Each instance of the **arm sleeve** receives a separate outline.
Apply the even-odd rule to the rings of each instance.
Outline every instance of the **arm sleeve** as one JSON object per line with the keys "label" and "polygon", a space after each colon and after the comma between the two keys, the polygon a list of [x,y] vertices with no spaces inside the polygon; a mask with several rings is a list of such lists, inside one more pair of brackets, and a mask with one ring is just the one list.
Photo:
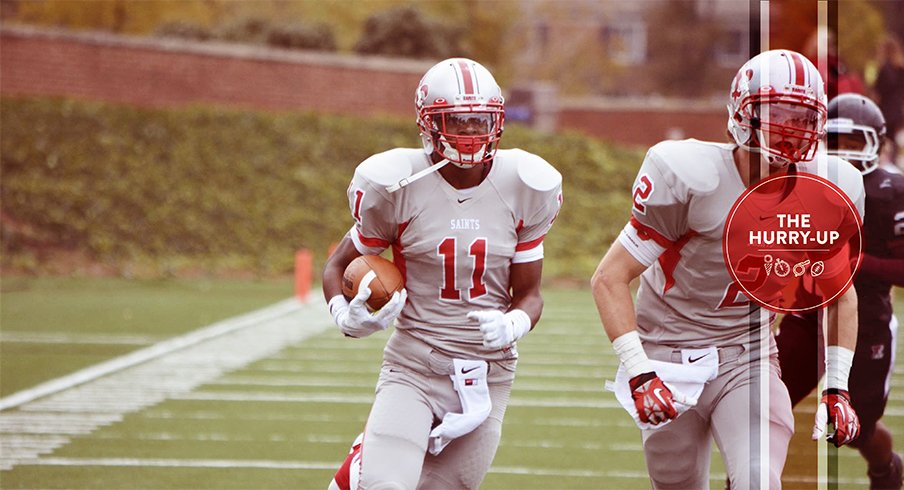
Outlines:
{"label": "arm sleeve", "polygon": [[689,198],[689,189],[670,170],[660,155],[652,149],[648,153],[635,180],[632,190],[632,217],[618,237],[619,242],[641,263],[648,266],[655,262],[662,253],[679,239],[688,231],[687,218],[687,210]]}
{"label": "arm sleeve", "polygon": [[897,286],[904,286],[904,258],[881,258],[866,254],[864,254],[860,272],[872,279]]}
{"label": "arm sleeve", "polygon": [[529,218],[520,222],[516,231],[518,241],[512,261],[514,263],[521,263],[532,262],[543,258],[543,240],[555,221],[563,201],[561,183],[553,189],[544,192],[537,208]]}
{"label": "arm sleeve", "polygon": [[350,210],[355,222],[349,233],[350,237],[356,248],[362,255],[378,255],[392,244],[396,237],[397,226],[395,218],[395,208],[394,203],[384,191],[356,173],[347,191],[348,195]]}

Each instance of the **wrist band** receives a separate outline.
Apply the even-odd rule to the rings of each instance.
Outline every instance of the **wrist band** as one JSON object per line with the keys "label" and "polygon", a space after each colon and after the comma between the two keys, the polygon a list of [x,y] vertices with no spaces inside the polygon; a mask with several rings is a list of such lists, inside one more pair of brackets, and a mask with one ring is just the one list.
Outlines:
{"label": "wrist band", "polygon": [[625,368],[630,379],[642,373],[655,371],[654,370],[643,348],[636,330],[633,330],[620,336],[613,341],[612,345],[618,356]]}
{"label": "wrist band", "polygon": [[848,390],[848,380],[851,367],[853,362],[854,352],[844,347],[833,345],[826,346],[826,372],[825,389],[833,389]]}

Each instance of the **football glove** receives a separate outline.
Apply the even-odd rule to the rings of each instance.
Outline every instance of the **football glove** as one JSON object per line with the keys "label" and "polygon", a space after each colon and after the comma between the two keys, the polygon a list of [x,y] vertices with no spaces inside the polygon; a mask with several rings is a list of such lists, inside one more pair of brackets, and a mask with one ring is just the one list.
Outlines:
{"label": "football glove", "polygon": [[638,415],[641,422],[648,423],[655,425],[677,417],[678,413],[674,404],[673,393],[663,382],[655,372],[646,372],[629,379],[629,385]]}
{"label": "football glove", "polygon": [[819,440],[826,432],[826,425],[830,423],[834,426],[834,430],[826,439],[837,447],[851,443],[858,437],[860,429],[859,419],[850,402],[850,398],[847,391],[834,388],[830,388],[823,391],[821,401],[817,409],[812,436],[812,440]]}
{"label": "football glove", "polygon": [[490,349],[502,349],[513,343],[530,331],[531,325],[530,317],[522,310],[514,309],[506,313],[496,310],[484,310],[472,311],[467,314],[467,318],[478,321],[483,338],[483,345]]}
{"label": "football glove", "polygon": [[388,328],[401,312],[407,299],[407,290],[403,288],[400,292],[395,292],[389,301],[379,310],[373,313],[369,312],[365,304],[371,293],[367,283],[361,282],[357,295],[348,303],[342,295],[337,295],[329,301],[330,312],[343,334],[349,337],[362,338]]}

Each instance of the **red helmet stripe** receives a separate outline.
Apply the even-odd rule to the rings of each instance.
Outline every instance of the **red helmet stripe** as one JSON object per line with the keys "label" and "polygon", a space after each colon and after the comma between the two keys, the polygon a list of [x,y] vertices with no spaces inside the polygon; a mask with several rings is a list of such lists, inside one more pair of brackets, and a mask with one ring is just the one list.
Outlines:
{"label": "red helmet stripe", "polygon": [[474,94],[474,84],[472,78],[472,73],[470,68],[467,63],[463,61],[459,61],[459,67],[461,71],[464,84],[464,90],[465,94]]}
{"label": "red helmet stripe", "polygon": [[796,53],[791,53],[790,56],[792,60],[794,65],[795,75],[796,79],[792,82],[796,85],[806,85],[805,74],[805,65],[802,59],[800,54]]}

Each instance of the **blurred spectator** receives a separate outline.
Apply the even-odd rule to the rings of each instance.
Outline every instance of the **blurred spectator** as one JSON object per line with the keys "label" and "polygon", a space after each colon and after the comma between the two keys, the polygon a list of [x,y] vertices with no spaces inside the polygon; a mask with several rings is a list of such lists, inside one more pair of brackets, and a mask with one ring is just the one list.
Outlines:
{"label": "blurred spectator", "polygon": [[897,140],[897,133],[901,131],[904,120],[904,52],[899,41],[890,34],[880,46],[879,55],[879,72],[873,88],[876,100],[885,117],[887,126],[891,159],[893,163],[898,159],[899,147]]}
{"label": "blurred spectator", "polygon": [[[861,78],[857,73],[849,71],[846,65],[838,54],[838,44],[834,34],[831,30],[815,30],[806,42],[802,53],[810,59],[815,65],[819,66],[818,57],[820,45],[825,45],[827,69],[825,81],[826,85],[826,95],[829,100],[842,93],[864,93],[864,84]],[[822,36],[824,44],[819,41]]]}

